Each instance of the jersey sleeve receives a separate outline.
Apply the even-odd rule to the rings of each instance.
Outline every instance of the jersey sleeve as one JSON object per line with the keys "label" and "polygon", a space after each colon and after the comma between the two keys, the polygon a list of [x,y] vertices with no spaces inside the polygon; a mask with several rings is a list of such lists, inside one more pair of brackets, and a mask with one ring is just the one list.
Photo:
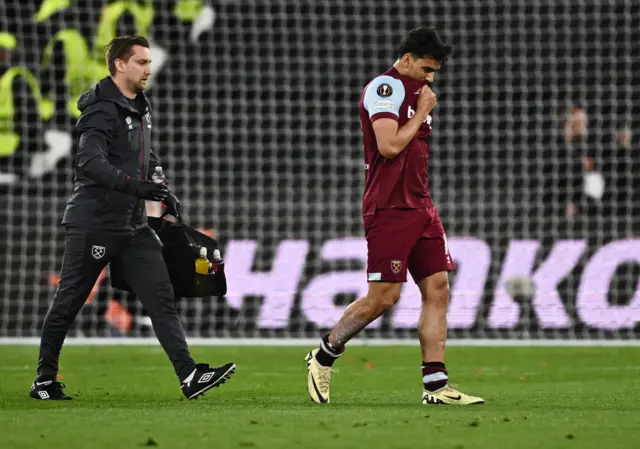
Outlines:
{"label": "jersey sleeve", "polygon": [[372,122],[381,118],[390,118],[398,121],[400,108],[405,98],[405,88],[401,81],[395,78],[386,75],[377,77],[369,83],[365,91],[364,98],[364,107],[367,111]]}

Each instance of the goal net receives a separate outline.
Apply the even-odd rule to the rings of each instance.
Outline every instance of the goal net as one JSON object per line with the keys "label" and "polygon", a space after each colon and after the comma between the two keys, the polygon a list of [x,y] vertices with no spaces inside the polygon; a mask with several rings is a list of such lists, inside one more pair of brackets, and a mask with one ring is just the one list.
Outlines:
{"label": "goal net", "polygon": [[[73,184],[76,97],[105,74],[102,47],[114,34],[139,33],[151,38],[154,75],[148,91],[154,106],[153,147],[183,205],[187,223],[220,239],[230,289],[226,297],[180,299],[179,306],[189,337],[255,338],[316,338],[332,326],[350,302],[366,293],[366,252],[361,215],[364,168],[357,106],[364,85],[394,63],[396,46],[407,29],[432,23],[455,51],[435,81],[438,105],[433,115],[430,168],[431,189],[446,230],[449,248],[458,268],[451,276],[449,338],[578,339],[636,339],[640,334],[639,141],[640,3],[630,0],[612,2],[555,0],[492,2],[478,0],[240,1],[27,1],[0,3],[0,191],[2,197],[0,247],[0,337],[37,337],[57,284],[63,248],[60,221]],[[105,269],[69,335],[96,337],[153,335],[148,318],[134,296],[112,289]],[[396,307],[368,327],[364,338],[414,338],[420,303],[419,291],[410,278]]]}

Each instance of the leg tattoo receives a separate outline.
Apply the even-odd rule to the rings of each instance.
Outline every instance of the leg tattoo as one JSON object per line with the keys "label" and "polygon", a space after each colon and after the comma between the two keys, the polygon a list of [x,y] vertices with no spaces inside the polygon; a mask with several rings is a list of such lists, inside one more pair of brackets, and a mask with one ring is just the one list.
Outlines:
{"label": "leg tattoo", "polygon": [[339,322],[333,330],[334,338],[334,344],[340,347],[344,346],[347,342],[361,331],[368,325],[370,321],[359,319],[352,317],[346,317]]}

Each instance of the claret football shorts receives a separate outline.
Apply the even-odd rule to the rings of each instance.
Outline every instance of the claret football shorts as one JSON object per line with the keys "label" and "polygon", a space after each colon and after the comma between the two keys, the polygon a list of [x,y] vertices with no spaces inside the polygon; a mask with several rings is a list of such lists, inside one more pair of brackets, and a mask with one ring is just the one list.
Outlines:
{"label": "claret football shorts", "polygon": [[445,231],[435,207],[424,209],[386,209],[376,210],[375,215],[364,216],[364,226],[368,250],[367,273],[368,282],[406,282],[408,269],[416,283],[429,276],[438,272],[455,270],[455,265],[448,248]]}

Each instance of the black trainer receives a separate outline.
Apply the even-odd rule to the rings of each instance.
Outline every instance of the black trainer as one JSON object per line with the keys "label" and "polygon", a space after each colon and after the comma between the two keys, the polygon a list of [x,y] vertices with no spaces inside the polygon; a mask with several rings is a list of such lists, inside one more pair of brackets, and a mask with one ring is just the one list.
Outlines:
{"label": "black trainer", "polygon": [[195,369],[187,378],[182,381],[181,386],[183,393],[187,399],[195,399],[210,389],[226,382],[235,371],[236,366],[233,362],[220,367],[212,368],[207,364],[197,364]]}
{"label": "black trainer", "polygon": [[66,395],[63,390],[66,386],[62,383],[53,380],[41,381],[35,380],[30,389],[30,397],[39,400],[72,400],[71,397]]}

